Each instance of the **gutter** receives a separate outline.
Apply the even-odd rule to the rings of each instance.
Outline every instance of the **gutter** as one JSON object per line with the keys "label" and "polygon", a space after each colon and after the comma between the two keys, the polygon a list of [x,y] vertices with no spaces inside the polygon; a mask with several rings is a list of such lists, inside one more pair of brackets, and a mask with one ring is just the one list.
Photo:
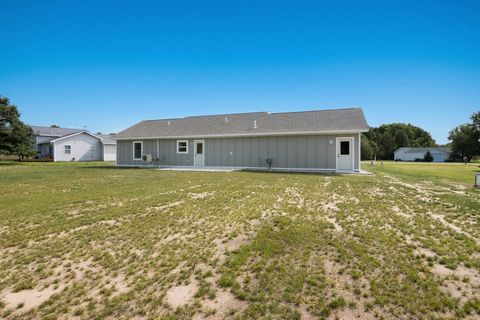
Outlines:
{"label": "gutter", "polygon": [[352,130],[330,131],[318,131],[296,132],[289,132],[267,133],[257,133],[235,134],[194,135],[170,136],[162,136],[140,137],[128,137],[122,138],[112,137],[113,140],[129,140],[136,139],[140,140],[161,139],[165,140],[168,139],[186,139],[209,138],[218,138],[241,137],[250,137],[273,136],[281,136],[304,135],[317,135],[340,134],[356,134],[370,131],[367,129],[360,129],[358,130]]}

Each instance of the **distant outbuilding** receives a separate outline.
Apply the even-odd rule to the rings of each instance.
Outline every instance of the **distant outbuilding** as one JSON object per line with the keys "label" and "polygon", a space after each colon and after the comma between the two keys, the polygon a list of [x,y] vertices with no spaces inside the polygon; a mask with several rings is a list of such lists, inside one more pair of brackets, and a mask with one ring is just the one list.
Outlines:
{"label": "distant outbuilding", "polygon": [[394,153],[394,161],[423,161],[428,151],[433,158],[433,162],[444,162],[449,159],[452,152],[449,147],[399,147]]}

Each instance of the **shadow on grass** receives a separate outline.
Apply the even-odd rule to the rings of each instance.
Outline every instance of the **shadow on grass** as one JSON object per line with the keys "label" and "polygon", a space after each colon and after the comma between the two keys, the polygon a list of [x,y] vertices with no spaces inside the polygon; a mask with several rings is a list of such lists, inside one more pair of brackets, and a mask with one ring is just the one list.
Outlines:
{"label": "shadow on grass", "polygon": [[84,169],[122,169],[122,168],[114,166],[106,165],[92,165],[90,166],[86,165],[88,166],[79,166],[79,168]]}
{"label": "shadow on grass", "polygon": [[242,172],[258,173],[271,174],[277,174],[290,175],[321,175],[334,176],[338,176],[343,175],[332,171],[299,171],[277,170],[272,170],[264,169],[266,170],[254,169],[243,169],[237,171]]}
{"label": "shadow on grass", "polygon": [[14,161],[0,161],[0,166],[9,166],[20,165],[21,163],[22,162]]}

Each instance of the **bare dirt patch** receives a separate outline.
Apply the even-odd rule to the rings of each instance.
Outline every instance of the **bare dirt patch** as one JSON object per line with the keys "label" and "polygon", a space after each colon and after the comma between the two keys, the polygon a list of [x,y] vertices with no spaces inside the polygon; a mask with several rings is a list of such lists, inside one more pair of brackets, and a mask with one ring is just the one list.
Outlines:
{"label": "bare dirt patch", "polygon": [[[241,311],[246,307],[247,303],[243,301],[238,300],[233,294],[227,291],[223,290],[216,291],[216,298],[213,300],[208,300],[203,302],[203,306],[208,310],[215,310],[215,314],[207,318],[209,319],[227,319],[229,313],[233,310]],[[198,315],[194,318],[199,320],[205,317]]]}
{"label": "bare dirt patch", "polygon": [[184,201],[182,200],[178,201],[177,201],[170,203],[158,206],[155,206],[146,208],[147,212],[154,211],[159,211],[167,209],[178,206],[184,203]]}
{"label": "bare dirt patch", "polygon": [[439,222],[446,227],[453,230],[458,233],[462,234],[473,240],[479,244],[480,244],[480,239],[479,239],[464,231],[463,229],[456,225],[445,220],[445,218],[443,215],[431,213],[430,215],[431,217]]}
{"label": "bare dirt patch", "polygon": [[423,256],[431,258],[436,256],[435,252],[432,251],[426,248],[417,247],[414,251],[414,254],[417,255]]}
{"label": "bare dirt patch", "polygon": [[432,268],[432,272],[440,276],[446,277],[447,276],[452,276],[452,275],[456,276],[460,278],[467,277],[469,278],[471,283],[476,285],[480,285],[480,274],[477,270],[469,268],[463,266],[459,266],[455,269],[450,269],[440,264],[435,264]]}
{"label": "bare dirt patch", "polygon": [[211,197],[216,193],[214,192],[202,192],[200,193],[188,193],[188,195],[191,199],[198,200],[205,199]]}
{"label": "bare dirt patch", "polygon": [[[364,281],[363,279],[358,279],[356,284],[350,276],[340,271],[342,267],[332,259],[327,258],[324,262],[325,273],[332,286],[328,295],[332,297],[336,296],[345,298],[349,302],[355,301],[358,305],[354,308],[350,308],[346,307],[336,311],[330,315],[329,319],[363,319],[372,320],[376,318],[373,313],[363,310],[363,306],[367,301],[365,298],[354,295],[350,288],[354,287]],[[364,286],[368,287],[364,282]]]}
{"label": "bare dirt patch", "polygon": [[59,286],[57,289],[52,286],[44,289],[32,289],[24,290],[17,292],[7,292],[3,294],[6,307],[10,309],[16,309],[21,303],[24,306],[18,310],[21,312],[25,312],[37,307],[48,300],[52,296],[57,293],[61,292],[64,286]]}
{"label": "bare dirt patch", "polygon": [[340,232],[344,231],[343,230],[343,228],[337,221],[334,217],[327,217],[326,220],[334,226],[335,231]]}
{"label": "bare dirt patch", "polygon": [[198,284],[196,280],[192,279],[189,284],[177,286],[170,288],[167,292],[166,296],[168,304],[174,309],[180,307],[189,303],[193,300],[195,294],[198,288]]}
{"label": "bare dirt patch", "polygon": [[229,252],[237,250],[244,244],[247,242],[248,237],[245,235],[239,235],[234,238],[229,240],[227,239],[218,239],[214,241],[217,247],[216,254],[221,263],[222,262],[226,259],[226,253]]}
{"label": "bare dirt patch", "polygon": [[393,206],[392,209],[394,213],[407,219],[408,219],[412,218],[413,214],[406,213],[401,209],[397,206]]}
{"label": "bare dirt patch", "polygon": [[303,208],[305,204],[305,200],[299,189],[296,187],[288,187],[284,190],[287,196],[287,203],[292,204],[290,205],[295,205],[299,208]]}

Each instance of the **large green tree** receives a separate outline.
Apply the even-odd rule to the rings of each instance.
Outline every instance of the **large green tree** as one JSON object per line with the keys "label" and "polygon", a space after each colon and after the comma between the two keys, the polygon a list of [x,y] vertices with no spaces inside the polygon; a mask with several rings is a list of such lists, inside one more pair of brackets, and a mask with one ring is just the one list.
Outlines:
{"label": "large green tree", "polygon": [[361,159],[364,160],[373,160],[375,155],[377,154],[378,149],[376,144],[372,141],[364,134],[362,134],[361,141]]}
{"label": "large green tree", "polygon": [[471,117],[471,123],[462,124],[450,131],[449,136],[449,140],[452,140],[451,145],[452,151],[457,153],[464,157],[466,156],[469,160],[470,159],[475,156],[480,156],[480,112],[474,112]]}
{"label": "large green tree", "polygon": [[372,127],[369,132],[365,134],[370,142],[377,149],[375,150],[378,159],[393,159],[395,150],[400,147],[430,147],[435,145],[435,141],[428,132],[420,128],[410,124],[400,123],[394,123],[390,124],[385,124],[376,128]]}
{"label": "large green tree", "polygon": [[11,104],[8,98],[0,96],[0,153],[5,154],[16,155],[20,158],[26,156],[33,155],[32,145],[33,141],[33,133],[31,128],[20,120],[20,114],[16,106]]}

